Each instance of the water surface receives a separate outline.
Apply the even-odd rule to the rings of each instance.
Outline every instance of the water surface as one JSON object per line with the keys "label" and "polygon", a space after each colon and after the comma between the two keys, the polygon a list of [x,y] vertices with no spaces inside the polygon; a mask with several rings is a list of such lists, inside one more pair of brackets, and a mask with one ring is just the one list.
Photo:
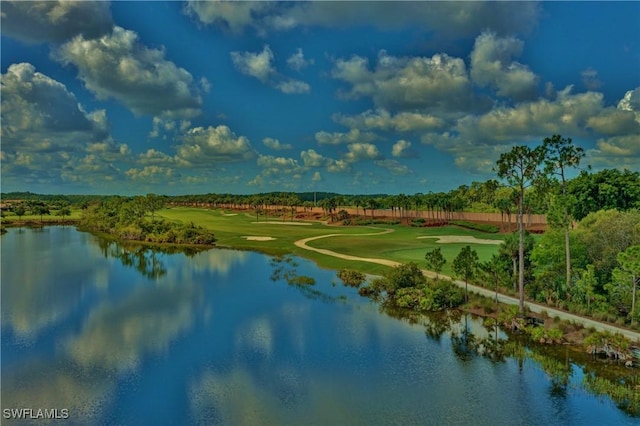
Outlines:
{"label": "water surface", "polygon": [[[458,424],[473,425],[638,424],[607,396],[595,396],[584,387],[586,369],[567,358],[560,374],[553,373],[545,359],[515,345],[509,355],[488,356],[494,337],[478,320],[454,315],[420,319],[415,324],[381,313],[379,306],[338,283],[334,271],[318,269],[312,262],[293,257],[280,262],[259,253],[217,249],[196,253],[169,253],[131,246],[122,246],[69,227],[47,227],[40,229],[11,229],[2,238],[2,408],[69,409],[67,424],[232,424],[243,425],[266,424]],[[307,276],[316,279],[313,286],[288,284],[286,277]],[[3,418],[3,425],[16,423]]]}

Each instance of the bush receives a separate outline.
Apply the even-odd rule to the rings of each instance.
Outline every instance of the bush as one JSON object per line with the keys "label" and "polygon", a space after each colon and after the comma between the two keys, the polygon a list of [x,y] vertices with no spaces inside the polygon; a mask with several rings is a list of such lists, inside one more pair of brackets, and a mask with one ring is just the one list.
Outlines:
{"label": "bush", "polygon": [[338,278],[340,278],[345,286],[348,286],[357,288],[367,279],[363,273],[356,271],[344,269],[337,272]]}
{"label": "bush", "polygon": [[459,226],[465,228],[479,231],[489,233],[499,233],[499,227],[489,224],[478,223],[458,220],[448,222],[451,224]]}

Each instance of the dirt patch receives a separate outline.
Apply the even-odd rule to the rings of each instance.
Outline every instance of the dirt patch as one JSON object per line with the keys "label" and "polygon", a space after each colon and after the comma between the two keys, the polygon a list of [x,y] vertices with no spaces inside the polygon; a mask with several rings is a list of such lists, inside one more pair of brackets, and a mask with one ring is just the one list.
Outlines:
{"label": "dirt patch", "polygon": [[277,239],[272,237],[266,236],[244,236],[240,238],[244,238],[249,241],[269,241]]}
{"label": "dirt patch", "polygon": [[447,235],[443,236],[420,236],[416,238],[421,239],[430,238],[437,239],[436,243],[465,243],[484,244],[488,244],[499,245],[503,242],[501,240],[479,239],[472,236],[460,236]]}

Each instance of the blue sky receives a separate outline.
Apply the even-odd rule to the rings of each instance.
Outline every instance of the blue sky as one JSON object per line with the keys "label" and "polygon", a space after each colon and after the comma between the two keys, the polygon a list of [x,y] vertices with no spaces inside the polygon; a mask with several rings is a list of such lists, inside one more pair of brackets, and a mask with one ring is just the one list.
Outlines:
{"label": "blue sky", "polygon": [[2,99],[1,158],[2,191],[28,190],[42,193],[163,194],[288,191],[330,191],[344,193],[406,193],[447,191],[457,186],[496,177],[492,169],[499,155],[517,144],[536,145],[552,133],[570,137],[587,152],[583,163],[597,169],[617,167],[640,171],[640,2],[172,2],[1,2],[1,45]]}

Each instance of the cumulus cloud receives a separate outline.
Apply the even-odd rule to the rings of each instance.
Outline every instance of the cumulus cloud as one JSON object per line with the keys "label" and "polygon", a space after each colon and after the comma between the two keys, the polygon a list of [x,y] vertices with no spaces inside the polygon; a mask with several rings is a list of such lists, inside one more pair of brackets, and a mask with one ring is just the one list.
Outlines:
{"label": "cumulus cloud", "polygon": [[320,172],[316,171],[313,175],[312,177],[312,181],[314,182],[318,182],[323,180],[322,176],[321,176]]}
{"label": "cumulus cloud", "polygon": [[305,167],[325,167],[328,172],[333,173],[341,173],[350,172],[351,168],[348,162],[344,160],[338,160],[323,156],[314,150],[310,149],[301,152],[300,155]]}
{"label": "cumulus cloud", "polygon": [[1,25],[3,34],[24,41],[34,43],[38,42],[61,43],[81,33],[86,39],[97,38],[111,31],[112,24],[112,18],[109,8],[109,2],[103,1],[57,1],[2,1]]}
{"label": "cumulus cloud", "polygon": [[274,4],[270,2],[218,1],[186,1],[184,9],[185,13],[195,17],[203,23],[221,26],[229,30],[234,33],[241,33],[245,27],[249,27],[254,25],[254,17],[266,13],[274,8]]}
{"label": "cumulus cloud", "polygon": [[268,155],[259,155],[257,161],[257,165],[264,168],[278,169],[291,172],[291,171],[301,168],[297,160],[292,158],[282,157],[276,157]]}
{"label": "cumulus cloud", "polygon": [[123,103],[136,114],[158,116],[165,118],[188,118],[200,114],[201,99],[192,75],[185,69],[177,67],[173,62],[166,60],[164,50],[147,48],[139,42],[137,33],[115,26],[112,33],[96,39],[88,39],[80,35],[60,47],[54,57],[64,64],[71,64],[78,68],[79,78],[84,82],[85,87],[102,100],[112,98]]}
{"label": "cumulus cloud", "polygon": [[358,129],[351,129],[348,133],[336,132],[329,133],[331,132],[320,131],[315,134],[315,138],[318,143],[322,145],[335,145],[345,143],[370,142],[378,138],[375,134],[368,132],[362,132]]}
{"label": "cumulus cloud", "polygon": [[386,169],[390,172],[395,175],[405,175],[413,173],[406,165],[400,163],[399,161],[391,159],[386,159],[384,160],[377,160],[373,162],[378,166]]}
{"label": "cumulus cloud", "polygon": [[527,33],[536,27],[540,12],[539,4],[531,2],[520,3],[470,2],[284,2],[202,2],[189,0],[185,8],[186,12],[198,18],[201,22],[226,28],[237,33],[246,28],[252,28],[262,35],[267,31],[284,31],[299,27],[319,26],[332,28],[359,25],[372,25],[384,30],[403,28],[409,25],[418,26],[426,31],[436,32],[441,37],[463,37],[472,36],[488,28],[500,34]]}
{"label": "cumulus cloud", "polygon": [[383,50],[379,52],[376,65],[371,70],[367,59],[356,55],[348,59],[339,59],[335,61],[332,76],[349,84],[351,88],[343,95],[349,98],[370,97],[378,107],[388,109],[397,108],[403,110],[421,109],[429,112],[436,111],[440,113],[463,111],[473,111],[490,106],[487,102],[477,98],[474,94],[464,61],[445,54],[437,54],[431,57],[393,57]]}
{"label": "cumulus cloud", "polygon": [[310,93],[311,87],[306,83],[298,80],[294,80],[290,79],[276,84],[275,87],[283,93],[288,94],[301,94]]}
{"label": "cumulus cloud", "polygon": [[160,183],[164,182],[168,179],[176,177],[174,173],[173,169],[160,166],[153,165],[149,166],[146,166],[141,169],[137,168],[131,168],[124,173],[130,178],[134,180],[142,180],[148,183]]}
{"label": "cumulus cloud", "polygon": [[410,157],[416,155],[410,150],[412,143],[405,140],[398,140],[392,147],[392,155],[395,157]]}
{"label": "cumulus cloud", "polygon": [[310,92],[310,86],[304,82],[286,77],[280,74],[276,69],[274,63],[274,54],[268,45],[265,45],[262,51],[258,53],[246,52],[239,52],[235,51],[230,53],[233,64],[241,73],[255,78],[263,83],[271,86],[286,94],[302,94]]}
{"label": "cumulus cloud", "polygon": [[116,179],[120,172],[115,164],[130,161],[129,147],[115,142],[109,137],[107,116],[104,110],[86,112],[74,95],[61,83],[37,71],[33,65],[28,63],[11,64],[6,73],[1,75],[2,121],[0,132],[2,139],[2,176],[5,183],[29,184],[35,187],[41,183],[79,182],[85,184],[101,179]]}
{"label": "cumulus cloud", "polygon": [[383,108],[379,108],[374,111],[368,110],[356,116],[347,116],[340,114],[335,114],[332,119],[341,124],[351,128],[374,130],[393,131],[401,132],[420,131],[436,130],[444,127],[446,123],[445,119],[429,114],[425,114],[418,112],[403,112],[393,115]]}
{"label": "cumulus cloud", "polygon": [[365,160],[373,160],[380,159],[381,155],[378,149],[375,145],[368,143],[354,143],[347,146],[348,152],[344,156],[345,161],[349,162],[353,162]]}
{"label": "cumulus cloud", "polygon": [[271,149],[276,150],[286,150],[291,149],[294,147],[290,144],[282,144],[278,139],[270,138],[264,138],[262,142],[266,146]]}
{"label": "cumulus cloud", "polygon": [[6,73],[1,75],[2,111],[2,129],[3,145],[20,142],[24,150],[46,138],[61,134],[82,133],[84,138],[91,137],[91,139],[105,136],[106,126],[106,116],[103,110],[93,114],[87,114],[79,104],[74,94],[68,91],[63,84],[37,71],[33,65],[28,63],[11,64]]}
{"label": "cumulus cloud", "polygon": [[256,78],[265,84],[276,71],[272,63],[274,59],[273,53],[269,46],[265,45],[262,51],[258,53],[244,52],[231,52],[232,61],[235,67],[242,73]]}
{"label": "cumulus cloud", "polygon": [[327,158],[318,153],[314,149],[310,149],[301,152],[300,155],[303,161],[303,164],[308,167],[322,167],[328,165],[331,160]]}
{"label": "cumulus cloud", "polygon": [[182,143],[176,147],[176,154],[178,158],[193,166],[207,167],[217,163],[240,161],[253,158],[255,154],[248,139],[244,136],[236,136],[229,127],[222,125],[216,127],[198,127],[190,129],[182,137]]}
{"label": "cumulus cloud", "polygon": [[524,42],[514,37],[499,37],[492,33],[485,32],[476,38],[475,44],[471,56],[471,77],[476,84],[481,87],[488,86],[494,88],[499,96],[509,97],[517,101],[537,98],[538,77],[526,66],[512,60],[522,53]]}
{"label": "cumulus cloud", "polygon": [[299,71],[313,64],[315,60],[311,59],[309,60],[305,59],[303,51],[301,48],[298,48],[296,52],[291,56],[287,60],[287,64],[292,70]]}
{"label": "cumulus cloud", "polygon": [[422,142],[452,155],[458,167],[475,172],[488,173],[501,152],[505,152],[515,143],[529,143],[538,144],[543,138],[553,134],[569,135],[574,138],[590,138],[597,139],[597,148],[588,149],[585,163],[598,167],[637,167],[640,162],[640,155],[638,151],[640,136],[640,119],[633,108],[635,91],[629,91],[619,103],[617,108],[604,106],[603,94],[598,92],[572,93],[572,86],[558,92],[555,100],[539,99],[532,102],[523,102],[511,107],[497,107],[485,114],[477,116],[469,115],[459,119],[449,131],[441,133],[435,132],[427,132],[421,137]]}

